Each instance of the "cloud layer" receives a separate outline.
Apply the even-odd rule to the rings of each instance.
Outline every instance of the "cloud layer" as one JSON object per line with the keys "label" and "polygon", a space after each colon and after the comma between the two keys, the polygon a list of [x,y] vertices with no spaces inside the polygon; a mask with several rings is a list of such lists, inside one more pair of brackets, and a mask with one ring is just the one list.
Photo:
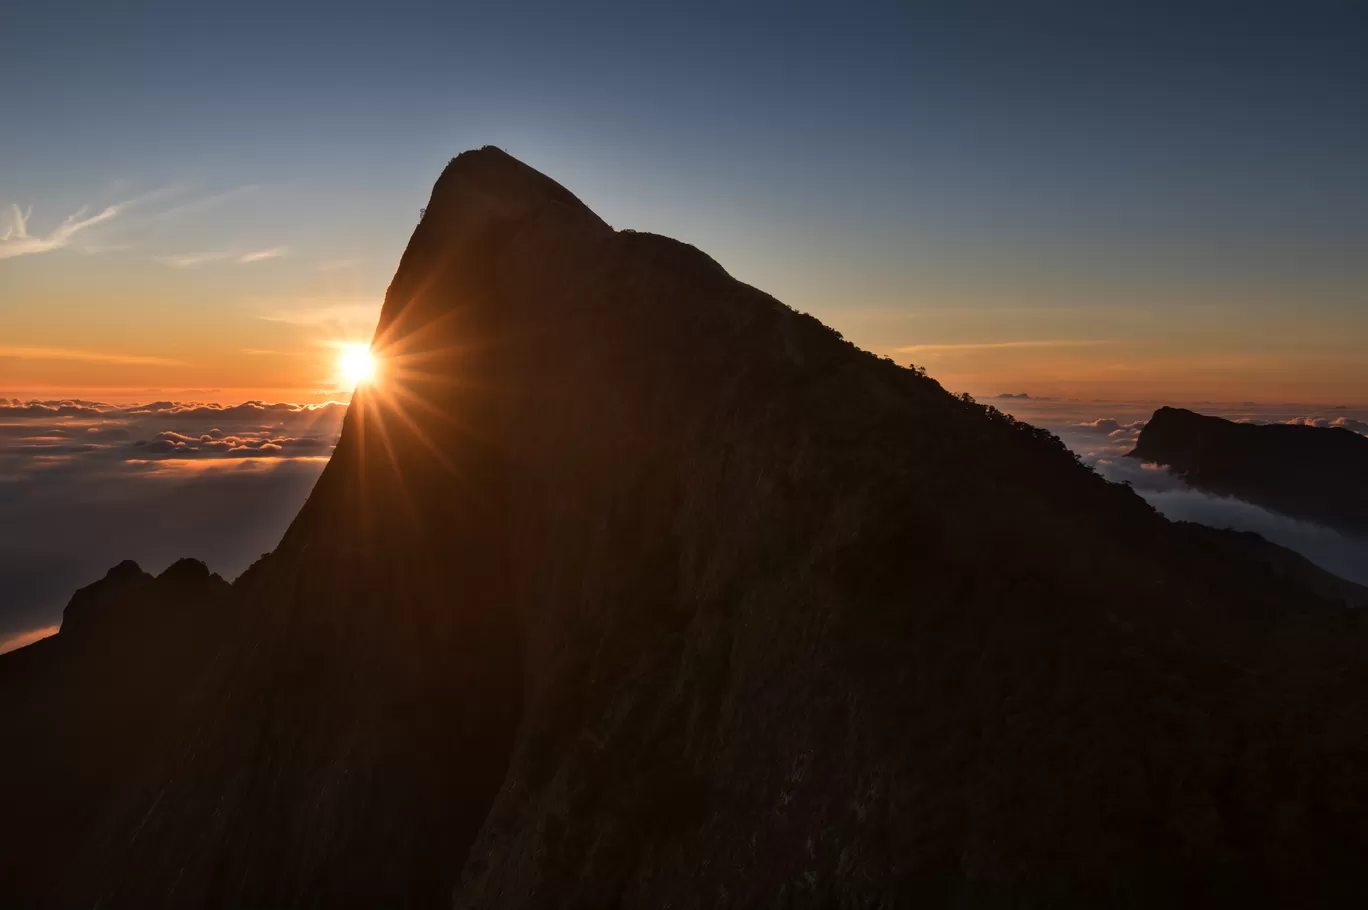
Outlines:
{"label": "cloud layer", "polygon": [[1161,467],[1143,464],[1130,458],[1101,458],[1094,462],[1094,469],[1111,481],[1128,483],[1155,508],[1172,520],[1194,522],[1212,527],[1255,532],[1272,542],[1297,552],[1319,566],[1341,577],[1368,586],[1368,539],[1352,537],[1322,525],[1293,518],[1236,498],[1215,496],[1190,487],[1182,478]]}
{"label": "cloud layer", "polygon": [[221,251],[186,253],[159,257],[160,262],[176,268],[191,268],[210,263],[225,262],[239,264],[249,264],[283,257],[288,254],[288,248],[283,245],[269,248],[245,251]]}
{"label": "cloud layer", "polygon": [[[1126,483],[1169,519],[1257,533],[1270,541],[1296,551],[1321,567],[1348,580],[1368,585],[1368,539],[1351,537],[1327,527],[1280,514],[1236,498],[1211,495],[1190,486],[1182,478],[1157,465],[1148,465],[1125,456],[1132,451],[1149,415],[1161,402],[1090,402],[1061,400],[1017,399],[1008,408],[1022,418],[1051,430],[1087,464],[1111,482]],[[1191,406],[1197,411],[1234,420],[1257,423],[1287,423],[1332,427],[1368,434],[1368,421],[1362,409],[1331,407],[1315,409],[1319,415],[1297,405],[1264,405],[1246,402],[1233,404],[1204,403]]]}
{"label": "cloud layer", "polygon": [[274,545],[307,496],[335,444],[347,406],[337,402],[315,405],[254,401],[234,403],[159,401],[130,406],[79,399],[22,400],[0,398],[0,512],[6,519],[0,526],[0,649],[17,646],[59,622],[61,609],[76,588],[99,578],[109,566],[130,557],[154,572],[184,555],[200,558],[230,579]]}
{"label": "cloud layer", "polygon": [[[167,186],[136,197],[114,202],[92,212],[92,206],[83,206],[46,232],[36,231],[32,225],[33,207],[12,203],[0,211],[0,260],[47,252],[69,247],[84,253],[102,253],[131,249],[135,244],[126,242],[106,243],[108,230],[91,231],[95,227],[119,220],[112,230],[122,234],[135,231],[144,239],[158,236],[157,227],[162,226],[161,235],[166,238],[166,225],[215,208],[262,189],[257,185],[246,185],[205,196],[188,199],[168,208],[148,211],[152,203],[186,194],[186,187]],[[210,251],[173,253],[154,257],[160,262],[178,268],[189,268],[214,262],[247,264],[282,258],[291,252],[284,246],[259,247],[260,237],[252,239],[239,238],[227,247]],[[130,217],[125,213],[134,208],[145,210]],[[99,235],[93,241],[89,234]]]}
{"label": "cloud layer", "polygon": [[11,206],[10,223],[0,238],[0,259],[51,251],[69,245],[74,237],[84,230],[112,219],[135,201],[129,200],[107,206],[95,214],[87,216],[88,207],[83,207],[69,216],[47,234],[35,235],[30,233],[28,225],[33,208],[22,209],[16,204]]}
{"label": "cloud layer", "polygon": [[[163,400],[125,406],[84,399],[0,400],[0,510],[8,520],[0,526],[0,643],[26,641],[60,620],[60,610],[74,589],[96,579],[119,560],[132,557],[154,572],[182,556],[196,556],[231,578],[274,544],[306,498],[335,444],[347,406],[337,402],[315,405],[259,401],[232,403]],[[1022,418],[1053,431],[1088,464],[1111,481],[1125,482],[1170,518],[1257,532],[1347,579],[1368,584],[1368,543],[1237,500],[1202,494],[1168,471],[1125,458],[1157,402],[1087,402],[1030,398],[1025,392],[1004,401]],[[1310,410],[1296,406],[1260,406],[1245,404],[1198,409],[1248,421],[1302,423],[1368,433],[1368,411],[1344,408]]]}

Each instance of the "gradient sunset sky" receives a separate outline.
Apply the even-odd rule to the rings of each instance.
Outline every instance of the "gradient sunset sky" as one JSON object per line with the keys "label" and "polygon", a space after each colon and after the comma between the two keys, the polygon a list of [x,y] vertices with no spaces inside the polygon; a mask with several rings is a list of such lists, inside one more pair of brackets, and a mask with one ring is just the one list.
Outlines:
{"label": "gradient sunset sky", "polygon": [[559,180],[615,226],[655,231],[699,245],[736,276],[821,319],[871,351],[924,365],[951,391],[1088,397],[1368,403],[1368,6],[1360,3],[971,3],[919,4],[135,3],[9,4],[0,23],[8,73],[0,97],[0,395],[316,401],[335,396],[337,343],[368,340],[387,284],[433,182],[449,157],[466,148],[493,143]]}

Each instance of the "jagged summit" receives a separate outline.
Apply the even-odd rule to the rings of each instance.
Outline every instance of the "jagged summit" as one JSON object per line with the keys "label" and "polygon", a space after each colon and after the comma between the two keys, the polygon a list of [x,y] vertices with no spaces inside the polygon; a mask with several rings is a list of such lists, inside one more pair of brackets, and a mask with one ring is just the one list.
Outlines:
{"label": "jagged summit", "polygon": [[0,750],[0,778],[9,784],[0,802],[0,905],[28,907],[67,906],[52,890],[72,869],[72,862],[109,814],[120,815],[121,800],[167,747],[204,719],[192,697],[196,683],[229,643],[239,640],[237,605],[230,601],[230,586],[196,559],[179,561],[155,578],[130,559],[115,565],[99,580],[76,591],[64,611],[59,633],[0,657],[0,703],[4,703],[5,748]]}
{"label": "jagged summit", "polygon": [[75,592],[63,612],[62,631],[69,635],[79,634],[88,626],[96,625],[106,617],[111,609],[126,599],[131,593],[152,580],[152,576],[145,572],[134,560],[125,560],[108,570],[102,579]]}
{"label": "jagged summit", "polygon": [[104,577],[107,580],[113,580],[121,578],[140,577],[145,574],[137,562],[127,558],[109,569]]}
{"label": "jagged summit", "polygon": [[414,905],[525,906],[1093,906],[1327,902],[1364,892],[1364,632],[1360,617],[1204,534],[1168,523],[1128,489],[1104,482],[1048,434],[946,392],[930,378],[855,348],[826,326],[733,279],[698,250],[663,237],[612,230],[559,185],[495,149],[461,154],[442,175],[389,288],[375,342],[382,377],[357,393],[333,458],[278,548],[239,581],[236,628],[184,691],[190,701],[50,874],[27,885],[63,903],[109,907]]}

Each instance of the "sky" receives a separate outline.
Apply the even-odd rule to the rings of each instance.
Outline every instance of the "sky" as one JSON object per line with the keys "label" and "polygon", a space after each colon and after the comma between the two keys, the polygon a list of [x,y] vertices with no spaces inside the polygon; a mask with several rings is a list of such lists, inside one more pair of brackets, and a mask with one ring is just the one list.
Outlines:
{"label": "sky", "polygon": [[321,402],[337,396],[336,345],[368,338],[388,281],[440,168],[459,150],[494,143],[561,181],[615,226],[657,231],[700,246],[738,277],[831,324],[861,346],[928,369],[952,391],[1126,399],[1368,403],[1368,116],[1368,13],[1360,3],[897,3],[557,4],[366,3],[74,3],[7,6],[2,39],[10,75],[0,87],[0,393],[19,398]]}
{"label": "sky", "polygon": [[462,149],[495,144],[562,182],[615,227],[654,231],[697,245],[739,278],[832,325],[859,346],[925,368],[951,392],[965,391],[1054,432],[1102,475],[1127,482],[1169,516],[1258,531],[1344,576],[1367,582],[1368,543],[1194,490],[1122,457],[1155,407],[1178,403],[1231,419],[1316,422],[1368,432],[1368,6],[1358,3],[802,3],[269,3],[76,2],[7,4],[0,21],[7,72],[0,93],[0,652],[53,632],[71,592],[127,557],[153,572],[190,555],[231,579],[276,543],[328,460],[350,392],[337,367],[341,353],[370,339],[386,287],[440,169]]}

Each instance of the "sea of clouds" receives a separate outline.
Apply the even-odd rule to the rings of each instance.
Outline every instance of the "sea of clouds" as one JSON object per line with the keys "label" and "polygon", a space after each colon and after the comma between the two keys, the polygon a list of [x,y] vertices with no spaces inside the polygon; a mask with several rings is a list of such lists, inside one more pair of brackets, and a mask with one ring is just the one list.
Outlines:
{"label": "sea of clouds", "polygon": [[308,405],[254,401],[236,404],[164,401],[128,406],[85,400],[24,401],[0,398],[0,579],[0,652],[53,631],[73,590],[99,579],[109,567],[128,557],[154,573],[182,557],[197,557],[230,580],[274,546],[303,503],[335,446],[347,405],[340,402]]}
{"label": "sea of clouds", "polygon": [[[184,556],[199,558],[230,580],[274,546],[305,500],[336,444],[347,405],[338,402],[310,405],[253,401],[236,404],[160,401],[137,405],[116,405],[86,400],[0,400],[0,594],[0,652],[53,632],[73,590],[99,579],[109,567],[129,557],[154,573]],[[1192,488],[1171,472],[1126,457],[1149,416],[1162,403],[1149,401],[1114,402],[1032,398],[1021,393],[992,399],[992,403],[1024,420],[1054,431],[1081,459],[1111,481],[1126,482],[1169,518],[1259,533],[1347,579],[1368,585],[1368,542],[1235,499],[1212,496]],[[1339,426],[1368,436],[1368,409],[1206,402],[1190,405],[1194,410],[1234,420]]]}
{"label": "sea of clouds", "polygon": [[[1157,465],[1143,463],[1127,457],[1150,415],[1162,404],[1149,401],[1111,402],[1022,397],[1018,394],[989,400],[993,405],[1031,423],[1052,430],[1087,464],[1110,481],[1129,483],[1135,491],[1170,519],[1257,533],[1275,543],[1298,552],[1321,567],[1346,579],[1368,586],[1368,538],[1347,535],[1329,527],[1287,516],[1236,498],[1211,495],[1188,485],[1183,478]],[[1262,424],[1283,423],[1342,428],[1368,436],[1368,408],[1315,405],[1203,402],[1185,406],[1198,412],[1236,421]]]}

